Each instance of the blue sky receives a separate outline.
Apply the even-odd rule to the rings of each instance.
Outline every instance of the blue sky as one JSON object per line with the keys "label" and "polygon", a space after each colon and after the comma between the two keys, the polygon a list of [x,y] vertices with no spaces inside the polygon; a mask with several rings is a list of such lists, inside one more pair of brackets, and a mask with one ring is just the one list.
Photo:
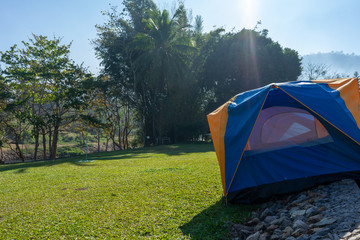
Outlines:
{"label": "blue sky", "polygon": [[[201,15],[204,20],[205,31],[209,31],[216,27],[225,27],[227,31],[238,30],[244,28],[253,28],[260,19],[262,23],[261,27],[269,30],[269,35],[273,40],[278,42],[284,47],[289,47],[296,50],[302,55],[320,52],[342,51],[346,53],[354,53],[360,56],[359,31],[360,1],[356,0],[185,0],[185,6],[192,11],[192,16]],[[100,12],[111,8],[108,4],[121,6],[121,1],[109,0],[64,0],[60,1],[50,0],[0,0],[0,51],[8,50],[13,44],[21,44],[22,39],[26,41],[33,33],[40,35],[63,37],[63,43],[73,42],[71,49],[71,57],[79,64],[83,62],[93,73],[97,73],[99,69],[97,60],[90,40],[96,37],[95,25],[106,22],[106,17]],[[175,1],[156,0],[155,2],[162,8],[172,9]]]}

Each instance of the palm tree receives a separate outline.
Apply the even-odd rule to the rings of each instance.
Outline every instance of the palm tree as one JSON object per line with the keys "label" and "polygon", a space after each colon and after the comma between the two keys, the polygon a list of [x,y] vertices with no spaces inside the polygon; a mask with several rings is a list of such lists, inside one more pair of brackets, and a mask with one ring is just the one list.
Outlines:
{"label": "palm tree", "polygon": [[157,9],[152,9],[148,12],[149,18],[144,20],[146,27],[145,31],[136,35],[131,45],[131,47],[141,52],[136,60],[136,63],[148,80],[149,87],[148,91],[151,99],[150,110],[153,123],[153,136],[161,138],[162,134],[163,116],[162,110],[166,101],[175,92],[179,91],[182,86],[186,85],[187,75],[190,71],[189,64],[189,55],[196,50],[192,43],[188,29],[190,26],[186,17],[186,11],[183,5],[181,5],[170,20],[169,13],[165,10],[161,11]]}

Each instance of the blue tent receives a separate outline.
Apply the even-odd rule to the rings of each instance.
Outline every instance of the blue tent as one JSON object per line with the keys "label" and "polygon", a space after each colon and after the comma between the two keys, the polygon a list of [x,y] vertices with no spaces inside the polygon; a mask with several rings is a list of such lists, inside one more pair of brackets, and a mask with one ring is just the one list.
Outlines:
{"label": "blue tent", "polygon": [[360,103],[358,78],[347,78],[345,79],[336,79],[294,82],[274,84],[239,94],[235,96],[219,108],[207,116],[213,141],[220,168],[224,195],[229,202],[250,203],[265,200],[274,195],[298,191],[323,183],[346,178],[360,179]]}

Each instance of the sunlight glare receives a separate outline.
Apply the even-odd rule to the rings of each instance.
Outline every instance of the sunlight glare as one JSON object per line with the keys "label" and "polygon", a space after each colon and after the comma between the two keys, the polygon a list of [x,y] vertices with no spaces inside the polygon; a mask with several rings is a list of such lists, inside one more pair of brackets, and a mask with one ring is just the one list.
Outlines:
{"label": "sunlight glare", "polygon": [[258,21],[262,19],[256,19],[258,18],[257,14],[258,6],[258,0],[241,0],[239,6],[241,14],[242,24],[242,26],[249,29],[253,29]]}

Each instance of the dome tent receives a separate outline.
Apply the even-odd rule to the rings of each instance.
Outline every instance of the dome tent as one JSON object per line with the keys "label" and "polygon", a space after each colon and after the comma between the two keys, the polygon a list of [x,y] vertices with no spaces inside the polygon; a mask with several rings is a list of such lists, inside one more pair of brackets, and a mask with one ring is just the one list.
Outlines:
{"label": "dome tent", "polygon": [[251,203],[265,200],[274,195],[304,190],[315,185],[345,178],[360,179],[360,103],[358,78],[346,78],[344,79],[333,79],[270,84],[264,87],[238,94],[216,110],[207,116],[216,153],[220,168],[224,196],[228,201],[238,203]]}

